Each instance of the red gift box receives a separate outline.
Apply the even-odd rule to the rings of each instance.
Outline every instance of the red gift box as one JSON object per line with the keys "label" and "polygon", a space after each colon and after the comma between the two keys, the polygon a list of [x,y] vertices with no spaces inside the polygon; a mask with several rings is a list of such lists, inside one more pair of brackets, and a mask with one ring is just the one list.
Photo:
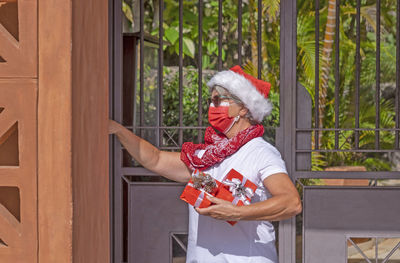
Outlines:
{"label": "red gift box", "polygon": [[181,199],[195,207],[203,208],[208,207],[213,203],[207,199],[205,195],[216,196],[222,199],[229,201],[234,200],[231,192],[222,186],[221,182],[213,178],[209,175],[202,172],[198,170],[195,170],[192,175],[192,179],[189,181],[180,197]]}
{"label": "red gift box", "polygon": [[180,197],[181,199],[195,207],[203,208],[208,207],[212,204],[206,197],[206,195],[210,195],[215,196],[218,191],[218,189],[221,184],[222,183],[214,179],[209,175],[205,174],[200,171],[196,169],[192,175],[192,179],[189,181]]}
{"label": "red gift box", "polygon": [[[216,197],[224,199],[228,201],[237,206],[249,205],[252,197],[257,189],[257,185],[249,180],[244,176],[232,168],[225,177],[222,182],[220,189],[224,189],[230,192],[231,194],[229,198],[220,197],[217,192]],[[237,223],[236,221],[226,221],[232,225]]]}
{"label": "red gift box", "polygon": [[[180,197],[184,201],[196,207],[203,208],[210,207],[213,203],[206,198],[206,195],[214,196],[232,203],[239,206],[250,204],[250,199],[257,187],[257,186],[234,169],[232,169],[226,176],[222,183],[208,175],[198,170],[195,170],[192,175],[192,179],[189,181]],[[233,226],[238,222],[235,221],[226,221]]]}
{"label": "red gift box", "polygon": [[222,182],[223,187],[230,191],[232,194],[232,198],[231,202],[236,205],[240,206],[245,205],[249,205],[252,197],[257,189],[257,185],[249,180],[244,176],[232,168],[225,177]]}

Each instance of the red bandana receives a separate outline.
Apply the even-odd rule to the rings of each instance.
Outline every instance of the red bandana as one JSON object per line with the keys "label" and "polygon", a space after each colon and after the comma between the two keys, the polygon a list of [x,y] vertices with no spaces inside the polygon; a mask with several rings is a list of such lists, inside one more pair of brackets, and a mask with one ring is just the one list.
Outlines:
{"label": "red bandana", "polygon": [[[257,124],[239,132],[237,135],[229,139],[224,134],[217,134],[212,127],[207,127],[205,134],[205,144],[195,144],[191,142],[185,142],[182,146],[181,159],[190,169],[195,170],[195,169],[204,170],[221,162],[227,157],[233,154],[245,144],[254,138],[262,136],[264,132],[263,125]],[[197,150],[205,150],[205,152],[200,159],[197,156]]]}

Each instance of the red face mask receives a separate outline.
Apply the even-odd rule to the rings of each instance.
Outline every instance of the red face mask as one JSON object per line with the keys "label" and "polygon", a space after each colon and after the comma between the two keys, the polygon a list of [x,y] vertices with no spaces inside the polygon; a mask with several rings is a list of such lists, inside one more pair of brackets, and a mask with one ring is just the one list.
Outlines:
{"label": "red face mask", "polygon": [[210,125],[219,131],[225,134],[231,129],[233,125],[240,117],[238,116],[234,117],[230,117],[228,113],[229,109],[229,103],[227,102],[223,102],[217,107],[215,107],[213,103],[211,103],[208,112],[208,118]]}

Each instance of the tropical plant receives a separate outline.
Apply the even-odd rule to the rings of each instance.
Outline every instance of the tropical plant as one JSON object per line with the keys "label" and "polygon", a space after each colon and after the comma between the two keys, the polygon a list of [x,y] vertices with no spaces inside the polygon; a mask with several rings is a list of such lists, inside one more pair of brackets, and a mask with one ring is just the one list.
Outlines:
{"label": "tropical plant", "polygon": [[[320,39],[315,39],[315,1],[298,0],[297,43],[297,72],[298,80],[308,91],[313,101],[313,110],[319,112],[319,120],[313,120],[319,127],[335,128],[335,67],[339,68],[339,127],[349,129],[338,134],[328,131],[321,133],[318,141],[320,149],[335,149],[335,136],[339,136],[339,149],[354,149],[356,139],[353,131],[355,120],[355,97],[356,15],[356,0],[341,2],[339,24],[340,52],[339,57],[340,65],[336,65],[333,59],[336,55],[333,45],[335,38],[336,0],[320,0],[319,19],[320,29]],[[361,67],[360,86],[360,128],[375,128],[375,100],[376,8],[374,0],[362,0],[360,34],[361,45],[360,50]],[[199,123],[197,114],[198,78],[197,72],[199,57],[198,37],[199,33],[197,1],[183,1],[182,45],[184,72],[183,125],[190,126],[207,125],[205,117],[203,122]],[[261,41],[262,45],[261,52],[262,61],[260,77],[272,83],[270,98],[275,106],[273,113],[263,124],[268,127],[279,126],[280,31],[279,0],[263,0]],[[164,21],[164,105],[164,125],[176,127],[179,123],[178,74],[176,68],[179,61],[179,1],[165,0]],[[395,7],[389,0],[381,0],[381,87],[391,86],[395,81],[395,42],[396,22],[393,14]],[[214,73],[218,63],[218,0],[204,0],[202,31],[202,62],[203,72]],[[242,56],[243,66],[246,72],[258,76],[257,21],[258,17],[257,0],[243,1],[242,28],[243,41]],[[321,170],[328,166],[341,165],[365,165],[369,170],[388,169],[390,164],[385,156],[370,153],[358,154],[350,152],[327,153],[323,154],[312,152],[312,170]],[[222,29],[223,33],[222,54],[223,68],[227,68],[237,62],[238,55],[237,28],[237,0],[222,1],[223,9]],[[379,103],[381,120],[380,127],[394,128],[394,99],[385,90]],[[155,23],[157,11],[150,1],[145,1],[145,29],[152,34],[158,36],[158,23]],[[375,133],[371,131],[359,132],[359,148],[370,149],[375,146]],[[319,107],[315,109],[315,59],[318,55],[320,63],[317,72],[319,76]],[[393,134],[381,134],[380,148],[390,148],[394,141]],[[205,103],[208,90],[205,84],[209,75],[206,73],[202,80],[203,92],[203,115],[207,112]],[[124,12],[128,20],[134,23],[135,17],[131,4],[124,5]],[[189,140],[198,134],[193,130],[185,130],[183,134],[184,140]],[[316,40],[320,52],[316,55],[315,48]],[[171,136],[177,141],[178,132]]]}
{"label": "tropical plant", "polygon": [[[339,127],[350,129],[355,128],[355,65],[356,37],[355,33],[356,5],[355,1],[350,1],[341,4],[340,13],[340,36],[339,95],[340,99],[339,112]],[[375,34],[376,26],[374,14],[375,5],[368,1],[363,1],[361,9],[361,68],[360,91],[360,118],[359,127],[366,128],[375,128],[375,55],[376,50]],[[298,18],[298,72],[299,80],[308,90],[314,100],[315,58],[315,46],[314,27],[315,7],[311,4],[302,3]],[[318,43],[322,51],[319,55],[320,65],[319,72],[320,86],[319,109],[313,109],[319,111],[319,127],[330,128],[335,128],[335,102],[334,97],[335,87],[334,76],[335,72],[332,67],[331,58],[335,56],[335,48],[330,55],[324,49],[330,50],[332,42],[329,40]],[[390,164],[385,156],[369,153],[358,154],[351,152],[344,152],[319,154],[313,153],[313,170],[319,170],[326,166],[343,165],[364,165],[370,170],[390,169]],[[381,27],[382,34],[381,57],[381,83],[395,83],[395,67],[394,23],[393,18],[389,14],[395,10],[384,0],[381,7],[382,20]],[[393,97],[388,96],[381,99],[379,104],[381,122],[379,127],[394,128],[394,116]],[[326,8],[328,3],[321,1],[320,18],[320,24],[325,25],[325,32],[320,31],[320,35],[324,35],[326,40],[332,33],[334,25],[326,26],[330,24],[327,17],[332,15],[328,10],[334,8],[333,2],[329,1],[329,9]],[[352,130],[339,132],[339,149],[346,150],[355,149],[355,135]],[[371,131],[359,132],[359,147],[363,149],[375,149],[375,133]],[[320,136],[319,145],[321,149],[335,149],[335,132],[326,131]],[[382,149],[393,147],[393,136],[381,135],[380,144]]]}

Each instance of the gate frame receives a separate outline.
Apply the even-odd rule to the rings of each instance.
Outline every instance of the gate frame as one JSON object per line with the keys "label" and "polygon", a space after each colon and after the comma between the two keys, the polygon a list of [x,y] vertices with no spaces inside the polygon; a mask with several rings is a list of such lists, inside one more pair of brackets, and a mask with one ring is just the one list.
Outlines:
{"label": "gate frame", "polygon": [[[296,101],[297,74],[296,69],[297,23],[297,1],[289,0],[281,0],[280,15],[280,25],[281,30],[280,37],[280,113],[281,119],[277,134],[283,137],[277,138],[277,147],[280,151],[285,162],[289,176],[294,182],[295,162],[295,151],[293,151],[295,143],[295,135],[296,121],[295,117]],[[295,263],[296,259],[296,217],[291,218],[279,222],[279,262]]]}
{"label": "gate frame", "polygon": [[[296,51],[297,1],[287,0],[281,0],[280,16],[281,16],[280,24],[281,28],[285,28],[280,35],[280,74],[281,86],[280,107],[281,125],[277,129],[276,145],[282,154],[287,166],[288,173],[293,181],[295,166],[292,164],[295,157],[293,149],[295,141],[295,118],[292,113],[295,111],[296,87]],[[109,44],[110,50],[109,54],[110,68],[110,95],[109,100],[110,109],[109,113],[111,118],[121,123],[122,103],[122,43],[122,12],[118,11],[123,9],[120,0],[109,0]],[[121,168],[114,163],[123,159],[120,152],[114,152],[115,145],[118,143],[115,137],[110,142],[110,181],[110,216],[111,246],[110,251],[111,257],[114,262],[122,262],[122,219],[119,215],[122,211],[122,195],[116,196],[117,191],[122,193],[122,181],[118,176],[121,172]],[[295,216],[291,219],[280,221],[279,226],[279,262],[295,263],[296,244],[295,243],[296,231]]]}

